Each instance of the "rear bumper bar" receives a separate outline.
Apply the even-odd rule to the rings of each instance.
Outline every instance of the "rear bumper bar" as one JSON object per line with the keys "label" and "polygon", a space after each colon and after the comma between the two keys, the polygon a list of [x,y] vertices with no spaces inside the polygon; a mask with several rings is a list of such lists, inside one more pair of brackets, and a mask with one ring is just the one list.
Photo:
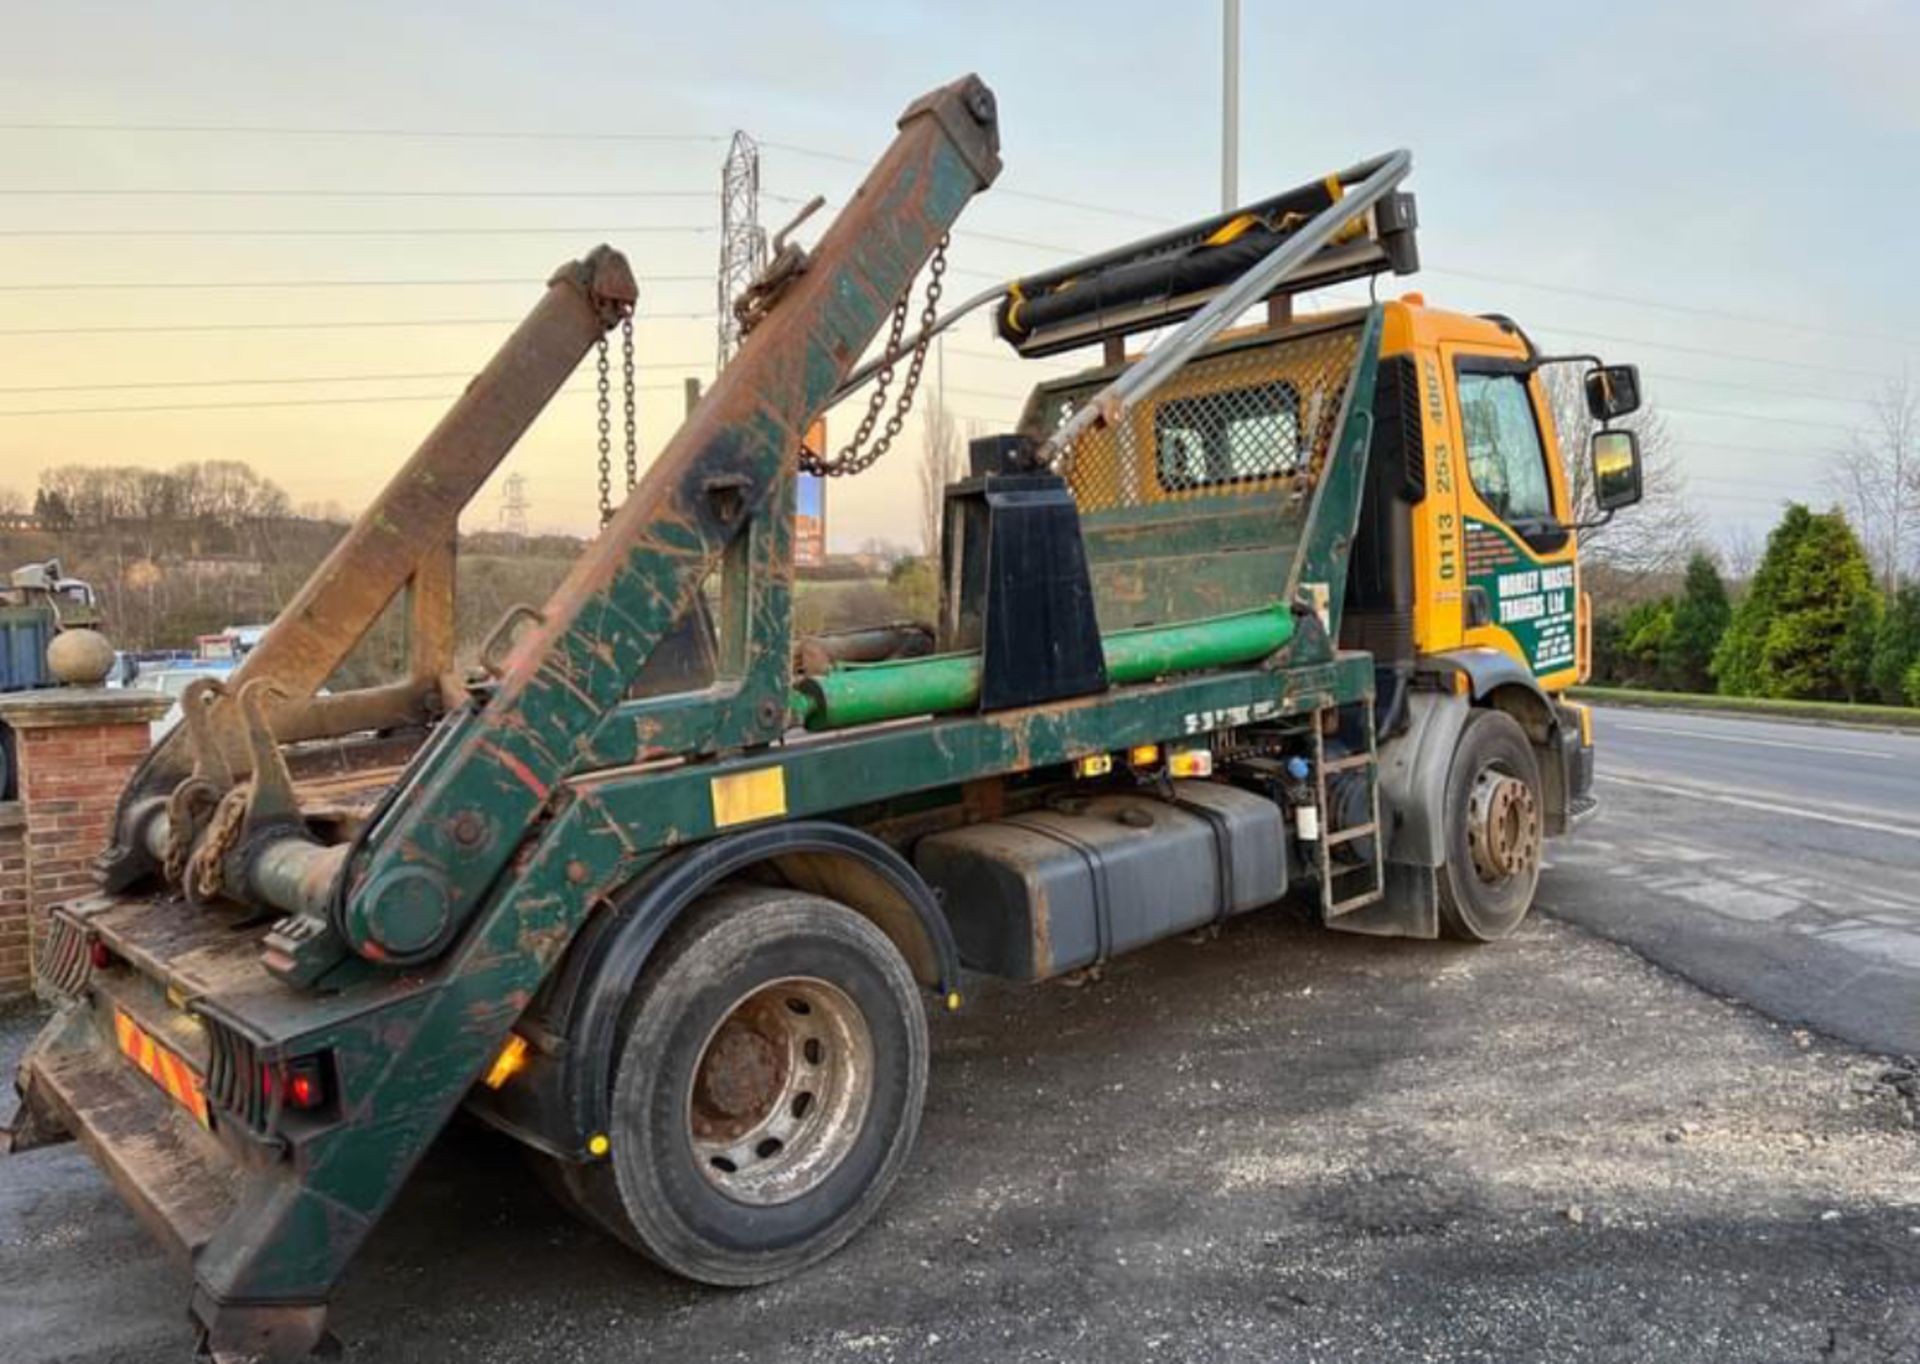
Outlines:
{"label": "rear bumper bar", "polygon": [[[71,1137],[79,1142],[155,1238],[172,1253],[191,1264],[224,1230],[229,1231],[291,1173],[283,1169],[252,1168],[121,1056],[104,1019],[111,1011],[90,1001],[69,1004],[49,1024],[24,1057],[16,1080],[21,1104],[9,1134],[8,1149],[18,1153]],[[214,1359],[298,1359],[310,1353],[325,1335],[325,1301],[224,1302],[203,1281],[196,1282],[190,1306],[206,1352]]]}
{"label": "rear bumper bar", "polygon": [[18,1080],[23,1111],[15,1130],[63,1132],[78,1140],[156,1237],[178,1255],[189,1258],[233,1215],[244,1173],[211,1132],[119,1056],[112,1037],[104,1035],[95,1010],[83,1004],[69,1006],[50,1023],[23,1060]]}

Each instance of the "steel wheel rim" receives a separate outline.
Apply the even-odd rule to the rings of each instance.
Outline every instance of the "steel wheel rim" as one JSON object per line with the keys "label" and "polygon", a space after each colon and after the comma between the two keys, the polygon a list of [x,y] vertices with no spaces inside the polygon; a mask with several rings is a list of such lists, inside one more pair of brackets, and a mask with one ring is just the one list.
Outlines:
{"label": "steel wheel rim", "polygon": [[846,1158],[865,1126],[874,1084],[873,1042],[865,1017],[849,995],[832,983],[813,977],[790,977],[759,986],[736,1002],[707,1036],[688,1087],[685,1124],[696,1164],[710,1184],[730,1199],[755,1207],[788,1203],[820,1187]]}
{"label": "steel wheel rim", "polygon": [[1538,863],[1541,843],[1539,806],[1529,783],[1496,765],[1489,765],[1477,773],[1468,801],[1467,841],[1475,873],[1483,883],[1496,886],[1531,873]]}

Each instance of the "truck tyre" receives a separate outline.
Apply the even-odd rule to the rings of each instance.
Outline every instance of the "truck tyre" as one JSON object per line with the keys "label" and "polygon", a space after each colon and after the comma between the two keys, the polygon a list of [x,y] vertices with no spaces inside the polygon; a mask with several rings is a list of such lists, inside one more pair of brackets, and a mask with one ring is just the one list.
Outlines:
{"label": "truck tyre", "polygon": [[1535,754],[1518,722],[1502,712],[1482,710],[1470,717],[1455,747],[1446,787],[1446,859],[1438,878],[1440,924],[1447,937],[1475,942],[1491,942],[1513,933],[1531,906],[1538,882],[1544,834],[1540,778]]}
{"label": "truck tyre", "polygon": [[889,939],[869,920],[835,901],[782,888],[735,886],[717,890],[696,903],[669,933],[634,993],[614,1077],[609,1159],[587,1168],[594,1177],[568,1181],[598,1221],[669,1270],[703,1283],[735,1287],[773,1281],[824,1259],[856,1234],[882,1203],[905,1163],[918,1129],[929,1069],[927,1024],[912,971]]}

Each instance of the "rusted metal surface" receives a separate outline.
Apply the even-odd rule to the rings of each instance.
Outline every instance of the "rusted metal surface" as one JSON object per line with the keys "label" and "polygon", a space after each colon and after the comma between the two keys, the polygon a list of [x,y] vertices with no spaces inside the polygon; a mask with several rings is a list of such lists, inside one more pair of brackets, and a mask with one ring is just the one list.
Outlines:
{"label": "rusted metal surface", "polygon": [[[306,1135],[289,1165],[256,1172],[248,1219],[220,1229],[197,1257],[199,1313],[218,1328],[266,1305],[321,1297],[493,1052],[608,881],[568,873],[604,859],[584,845],[558,865],[561,893],[496,895],[495,884],[521,885],[539,856],[520,844],[536,829],[543,849],[553,826],[538,819],[570,772],[589,762],[595,731],[622,710],[629,689],[709,576],[718,573],[717,653],[735,680],[708,708],[698,742],[728,748],[763,744],[781,734],[790,669],[792,463],[802,433],[971,195],[997,170],[991,96],[968,80],[914,106],[894,144],[667,450],[509,656],[485,705],[448,716],[410,766],[405,795],[357,850],[345,903],[294,919],[325,935],[347,925],[363,946],[434,905],[475,922],[447,955],[406,973],[351,959],[329,969],[326,994],[298,995],[258,970],[201,1005],[208,1020],[283,1054],[328,1053],[342,1085],[339,1119]],[[403,473],[380,516],[365,520],[251,658],[239,681],[268,676],[298,693],[331,671],[330,652],[366,625],[421,565],[433,513],[457,511],[462,489],[418,488]],[[255,904],[293,902],[310,911],[340,849],[291,842],[254,855]],[[512,374],[535,408],[597,336],[602,321],[577,298],[550,305],[577,310],[567,352],[533,391]],[[519,434],[495,404],[481,414],[482,437]],[[473,487],[492,467],[468,451]],[[268,939],[299,952],[303,939],[277,932]],[[295,732],[268,713],[281,742]]]}
{"label": "rusted metal surface", "polygon": [[456,635],[455,628],[456,530],[449,528],[440,532],[439,543],[420,559],[408,584],[408,636],[410,676],[414,679],[436,679],[451,672],[455,663]]}
{"label": "rusted metal surface", "polygon": [[73,1010],[60,1018],[29,1055],[35,1103],[72,1131],[157,1239],[182,1257],[189,1257],[229,1221],[237,1202],[242,1173],[213,1135],[121,1059],[111,1040],[98,1035],[91,1010]]}
{"label": "rusted metal surface", "polygon": [[[784,526],[791,489],[791,465],[806,429],[969,197],[984,184],[977,167],[998,171],[991,95],[974,79],[945,88],[910,107],[897,138],[772,309],[606,528],[512,648],[494,695],[355,878],[344,919],[374,931],[390,914],[412,918],[429,892],[466,911],[512,854],[523,831],[579,756],[577,745],[623,697],[646,660],[749,526]],[[761,680],[781,684],[771,695],[749,695],[743,742],[770,740],[783,728],[787,668],[784,620]],[[457,845],[448,833],[469,812],[486,821],[489,836],[477,846]],[[380,943],[350,939],[356,948],[386,951]]]}
{"label": "rusted metal surface", "polygon": [[251,857],[247,872],[249,893],[287,913],[324,916],[331,903],[334,882],[349,853],[349,844],[319,845],[305,838],[292,837],[265,842]]}
{"label": "rusted metal surface", "polygon": [[429,584],[443,579],[442,565],[460,513],[604,332],[632,309],[638,290],[625,257],[605,246],[555,272],[543,299],[513,333],[277,619],[235,674],[235,684],[266,676],[278,682],[290,696],[308,696],[323,683],[398,592],[425,566]]}
{"label": "rusted metal surface", "polygon": [[[134,884],[150,867],[136,815],[145,796],[169,796],[169,837],[157,852],[158,868],[174,883],[189,882],[204,899],[228,889],[219,873],[236,831],[234,815],[221,816],[221,802],[237,780],[257,771],[283,743],[422,724],[460,696],[450,677],[454,654],[454,549],[459,514],[604,331],[630,314],[638,289],[620,253],[604,246],[556,271],[544,296],[288,605],[224,687],[211,683],[194,693],[187,724],[162,741],[129,783],[117,815],[115,843],[102,861],[103,880],[114,888]],[[392,600],[405,589],[412,675],[403,683],[331,697],[315,695]],[[259,710],[251,719],[240,713],[239,694],[264,682],[272,691],[255,690]],[[224,835],[229,847],[205,847],[207,834]],[[264,747],[254,739],[262,731],[271,737]]]}
{"label": "rusted metal surface", "polygon": [[[274,681],[281,691],[269,713],[282,740],[338,735],[423,716],[420,698],[430,689],[436,708],[443,692],[439,680],[452,661],[452,548],[459,514],[603,333],[630,313],[638,292],[625,258],[606,246],[557,270],[541,300],[304,585],[230,679],[231,690],[262,677]],[[399,592],[408,588],[413,677],[402,690],[380,689],[372,695],[314,699],[314,695]],[[162,742],[129,786],[129,796],[170,790],[194,762],[187,735],[178,730]],[[237,776],[249,769],[244,740],[228,699],[211,708],[217,738]]]}
{"label": "rusted metal surface", "polygon": [[[165,995],[178,985],[218,1046],[265,1065],[324,1055],[339,1086],[327,1119],[274,1130],[269,1119],[241,1124],[285,1155],[245,1165],[247,1215],[213,1229],[196,1258],[196,1314],[231,1342],[257,1332],[273,1352],[318,1322],[313,1312],[590,915],[667,855],[725,831],[811,816],[855,822],[948,798],[978,815],[1008,799],[1006,778],[1116,749],[1266,720],[1370,692],[1372,661],[1294,642],[1284,670],[1243,667],[1012,712],[882,728],[834,739],[789,741],[783,732],[791,675],[793,465],[805,431],[968,201],[999,169],[990,94],[967,79],[913,105],[894,143],[632,495],[503,659],[497,685],[466,696],[442,681],[450,636],[437,635],[454,516],[632,292],[623,261],[600,253],[561,281],[302,593],[234,680],[255,703],[250,753],[234,694],[208,706],[232,785],[209,814],[219,876],[245,863],[245,903],[190,908],[171,898],[122,902],[99,915],[98,931]],[[336,699],[310,695],[385,605],[410,583],[415,675],[404,684]],[[775,861],[790,883],[843,898],[911,945],[918,907],[856,860],[801,852]],[[635,696],[653,658],[712,586],[714,685],[691,695]],[[360,737],[338,747],[294,741],[423,721],[451,702],[424,745]],[[934,935],[914,957],[917,975],[946,989],[952,941]],[[146,775],[150,801],[186,772],[184,739]],[[168,812],[153,805],[145,829],[164,845]],[[249,686],[263,681],[289,691],[277,706]]]}
{"label": "rusted metal surface", "polygon": [[277,703],[268,710],[275,736],[284,744],[393,728],[399,726],[425,724],[445,707],[437,677],[421,677],[344,693],[312,697],[295,704]]}
{"label": "rusted metal surface", "polygon": [[786,1203],[820,1188],[839,1166],[861,1135],[874,1087],[873,1039],[861,1009],[837,985],[812,977],[795,977],[769,983],[736,1004],[708,1040],[696,1069],[687,1114],[688,1138],[701,1175],[732,1200],[761,1207]]}

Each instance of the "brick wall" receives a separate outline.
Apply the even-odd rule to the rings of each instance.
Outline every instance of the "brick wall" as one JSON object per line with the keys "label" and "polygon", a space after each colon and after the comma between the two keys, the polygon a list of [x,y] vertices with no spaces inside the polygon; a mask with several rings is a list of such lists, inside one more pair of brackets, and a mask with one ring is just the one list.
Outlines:
{"label": "brick wall", "polygon": [[0,1001],[26,994],[31,986],[28,922],[29,890],[26,861],[26,820],[24,807],[18,801],[0,802]]}
{"label": "brick wall", "polygon": [[150,720],[165,709],[168,700],[150,693],[57,689],[0,700],[0,720],[13,730],[19,797],[12,829],[0,815],[0,997],[31,989],[30,971],[50,908],[92,890],[91,860],[105,845],[114,807],[126,778],[148,750]]}

